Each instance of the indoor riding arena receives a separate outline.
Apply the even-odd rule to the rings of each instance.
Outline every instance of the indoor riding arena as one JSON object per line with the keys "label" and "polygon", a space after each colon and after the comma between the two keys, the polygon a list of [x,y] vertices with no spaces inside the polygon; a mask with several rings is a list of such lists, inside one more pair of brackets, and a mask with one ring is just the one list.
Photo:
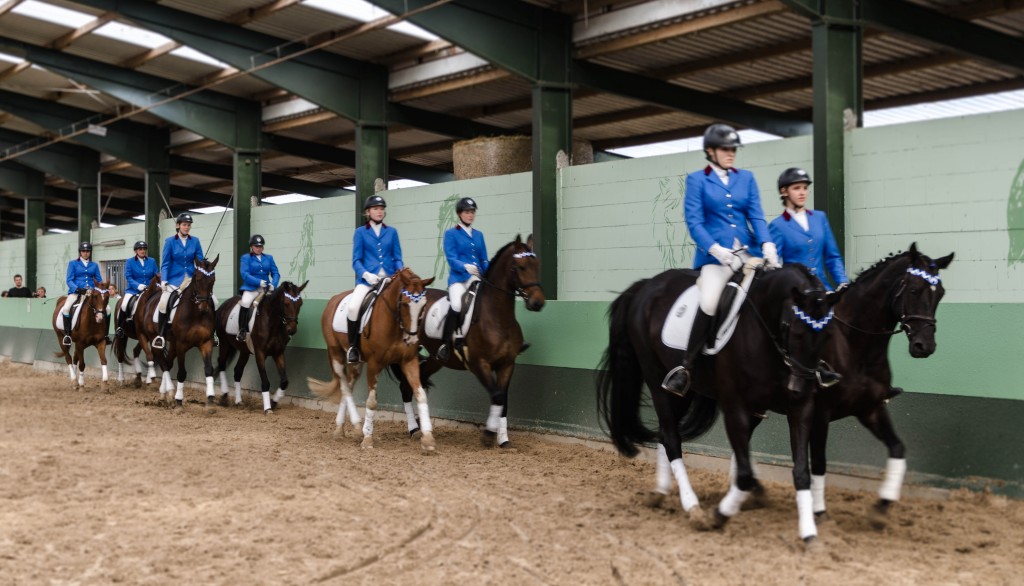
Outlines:
{"label": "indoor riding arena", "polygon": [[[1024,360],[1024,2],[977,0],[230,0],[8,0],[0,5],[0,424],[0,584],[981,584],[1018,584],[1024,547]],[[712,344],[695,359],[693,385],[673,395],[666,381],[685,352],[666,333],[708,285],[704,279],[640,312],[644,288],[665,278],[695,280],[706,251],[691,207],[696,181],[716,181],[730,199],[748,170],[764,222],[826,217],[849,282],[799,267],[775,267],[768,239],[744,250]],[[355,363],[340,297],[357,285],[358,229],[380,235],[383,224],[400,233],[402,271],[383,275]],[[487,240],[465,327],[446,341],[431,307],[467,269],[445,242],[460,232]],[[798,219],[776,177],[794,168],[806,171],[810,193]],[[725,123],[739,144],[735,166],[720,165],[705,131]],[[229,309],[241,291],[260,291],[247,340]],[[280,277],[251,280],[248,266],[271,256]],[[483,333],[512,350],[510,360],[491,358]],[[798,272],[809,286],[771,289],[768,284]],[[376,352],[391,329],[401,353]],[[157,270],[140,283],[135,272],[149,256]],[[658,334],[649,352],[636,331]],[[437,358],[441,343],[454,346],[452,359]],[[174,261],[188,267],[174,282]]]}

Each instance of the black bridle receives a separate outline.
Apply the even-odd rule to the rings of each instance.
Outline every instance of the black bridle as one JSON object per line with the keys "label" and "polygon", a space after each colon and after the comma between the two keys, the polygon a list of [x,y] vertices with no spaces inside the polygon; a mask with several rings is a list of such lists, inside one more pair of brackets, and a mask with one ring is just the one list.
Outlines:
{"label": "black bridle", "polygon": [[906,313],[906,298],[903,294],[908,284],[908,280],[912,275],[920,278],[933,287],[938,286],[939,276],[931,274],[924,270],[913,267],[909,267],[902,278],[890,288],[890,297],[889,308],[892,315],[897,317],[897,323],[899,327],[890,330],[874,332],[862,329],[836,316],[835,319],[840,323],[858,332],[870,335],[889,336],[905,332],[909,338],[915,335],[909,322],[914,321],[924,322],[919,330],[928,327],[936,328],[936,319],[932,316]]}
{"label": "black bridle", "polygon": [[[481,282],[512,297],[519,297],[526,301],[530,300],[526,290],[535,287],[543,289],[540,281],[520,283],[517,268],[514,262],[511,262],[510,270],[512,281],[517,285],[512,289],[507,289],[499,286],[484,277],[480,278]],[[535,257],[537,255],[530,250],[526,250],[518,253],[513,253],[513,258]]]}

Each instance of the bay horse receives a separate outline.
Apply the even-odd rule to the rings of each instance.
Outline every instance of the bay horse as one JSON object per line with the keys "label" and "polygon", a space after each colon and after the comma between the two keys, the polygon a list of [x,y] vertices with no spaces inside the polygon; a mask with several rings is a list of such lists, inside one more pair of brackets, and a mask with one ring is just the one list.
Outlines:
{"label": "bay horse", "polygon": [[[379,293],[362,336],[361,351],[366,365],[368,392],[363,429],[362,448],[373,448],[373,426],[377,403],[377,384],[380,372],[389,365],[396,365],[414,390],[422,432],[421,447],[425,452],[433,452],[436,448],[430,420],[426,393],[420,382],[419,365],[419,334],[425,314],[426,288],[435,278],[422,279],[406,266],[390,277],[388,282],[377,289]],[[331,381],[321,381],[311,378],[307,379],[310,388],[319,398],[329,399],[340,398],[335,431],[342,431],[346,413],[349,409],[352,426],[358,425],[360,419],[351,393],[364,363],[352,364],[347,363],[348,331],[334,332],[333,317],[343,299],[351,294],[351,290],[332,296],[322,314],[321,325],[332,375]]]}
{"label": "bay horse", "polygon": [[[442,341],[428,337],[424,330],[420,335],[420,342],[430,355],[420,363],[419,378],[424,385],[430,386],[429,378],[444,367],[456,370],[469,370],[485,388],[490,398],[490,409],[481,438],[482,445],[490,447],[496,444],[504,448],[512,447],[507,434],[508,391],[515,366],[516,357],[526,349],[521,328],[515,317],[515,305],[517,298],[523,298],[528,311],[541,311],[546,301],[540,280],[540,262],[533,250],[533,235],[524,242],[519,234],[514,240],[502,247],[493,257],[478,289],[472,321],[464,338],[465,354],[461,357],[454,351],[444,363],[435,358]],[[404,403],[408,406],[413,389],[397,369],[391,369],[399,381]],[[448,296],[445,290],[429,289],[427,293],[427,312],[438,301]],[[418,432],[413,420],[409,418],[409,431],[411,436]]]}
{"label": "bay horse", "polygon": [[[248,343],[227,332],[227,323],[233,309],[242,298],[236,295],[224,302],[216,311],[217,334],[220,344],[216,371],[219,375],[221,395],[220,402],[222,406],[228,406],[228,392],[226,370],[228,362],[238,353],[239,357],[234,369],[235,404],[241,403],[241,380],[243,372],[251,354],[255,354],[257,368],[260,374],[264,413],[271,414],[286,391],[289,383],[285,367],[285,348],[297,331],[299,313],[303,302],[301,295],[309,280],[299,286],[287,280],[259,302],[252,329],[249,333],[253,350],[250,354]],[[266,367],[266,360],[268,356],[273,358],[280,378],[280,383],[273,397],[270,393],[270,383]]]}
{"label": "bay horse", "polygon": [[[124,323],[123,327],[124,337],[115,337],[113,345],[114,354],[118,362],[118,381],[124,383],[123,365],[128,364],[134,367],[135,373],[134,386],[138,388],[142,383],[142,371],[139,361],[140,354],[144,352],[146,356],[147,368],[146,384],[150,383],[156,376],[154,367],[155,363],[152,349],[149,344],[147,338],[140,336],[141,324],[144,320],[144,316],[147,303],[154,296],[159,299],[160,290],[159,285],[159,276],[154,276],[143,291],[137,294],[132,313]],[[135,339],[136,343],[129,358],[128,351],[128,344],[130,339]],[[119,323],[118,317],[121,312],[121,303],[115,306],[115,323]]]}
{"label": "bay horse", "polygon": [[[62,344],[65,334],[62,325],[58,327],[58,323],[64,324],[61,313],[67,294],[58,298],[52,315],[51,326],[57,337],[58,345],[61,351],[53,354],[57,357],[63,356],[68,367],[69,377],[73,384],[77,383],[77,387],[85,387],[84,377],[85,365],[84,353],[87,348],[95,346],[100,358],[102,372],[101,389],[106,391],[108,380],[108,371],[106,353],[106,312],[109,299],[109,282],[94,281],[94,287],[80,296],[81,307],[77,321],[71,331],[71,337],[75,347],[73,357],[68,348]],[[72,307],[72,315],[76,311]]]}
{"label": "bay horse", "polygon": [[[179,299],[173,319],[168,325],[164,351],[153,353],[153,357],[163,371],[159,389],[161,397],[168,396],[174,391],[175,406],[182,407],[184,398],[184,383],[186,378],[185,357],[187,350],[195,347],[199,348],[203,358],[206,381],[206,407],[211,413],[214,409],[214,394],[212,354],[213,350],[213,335],[216,327],[213,291],[215,280],[215,268],[219,260],[219,254],[212,262],[207,259],[193,259],[195,272],[187,286],[179,290]],[[159,308],[160,294],[151,294],[146,301],[144,310],[136,319],[136,332],[143,347],[151,347],[151,342],[158,334],[158,327],[153,318]],[[169,373],[176,359],[178,363],[176,391],[171,382]]]}
{"label": "bay horse", "polygon": [[887,257],[859,274],[835,308],[836,333],[826,343],[822,356],[843,377],[838,384],[818,392],[815,399],[810,438],[813,509],[818,517],[826,516],[825,498],[826,448],[830,421],[855,416],[888,449],[888,459],[878,499],[869,512],[871,522],[877,527],[884,526],[892,504],[899,499],[906,467],[905,446],[897,435],[888,411],[888,402],[899,390],[892,390],[892,373],[887,352],[893,335],[903,331],[908,338],[910,355],[915,358],[926,358],[935,352],[936,309],[944,294],[939,273],[950,265],[955,254],[933,259],[919,252],[915,242],[908,251]]}
{"label": "bay horse", "polygon": [[[661,384],[668,371],[682,362],[683,351],[664,345],[661,330],[676,299],[698,279],[696,270],[673,269],[633,284],[613,301],[609,309],[609,344],[603,356],[598,377],[598,410],[619,453],[631,458],[638,453],[637,444],[658,441],[657,480],[652,505],[670,492],[673,474],[679,486],[681,504],[693,527],[706,530],[708,523],[686,473],[680,444],[701,436],[713,426],[719,405],[724,415],[726,431],[737,461],[737,479],[715,510],[711,526],[718,528],[738,512],[743,502],[760,488],[750,469],[749,440],[754,419],[770,410],[786,414],[789,424],[799,516],[799,535],[809,546],[817,536],[811,506],[808,440],[819,355],[828,335],[831,307],[843,294],[826,296],[822,283],[800,264],[762,273],[759,259],[750,259],[743,269],[759,271],[740,310],[734,335],[715,357],[699,356],[695,364],[693,388],[682,397],[662,389]],[[647,428],[642,418],[643,386],[646,382],[660,427],[657,432]]]}

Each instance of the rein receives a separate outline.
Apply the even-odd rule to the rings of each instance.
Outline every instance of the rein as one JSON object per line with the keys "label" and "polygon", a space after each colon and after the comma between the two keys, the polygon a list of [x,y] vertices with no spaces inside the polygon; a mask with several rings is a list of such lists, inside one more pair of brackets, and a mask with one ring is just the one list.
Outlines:
{"label": "rein", "polygon": [[[836,316],[836,321],[858,332],[870,335],[889,336],[904,332],[909,336],[914,336],[913,332],[908,322],[912,320],[924,322],[923,327],[936,327],[936,318],[929,316],[913,314],[907,315],[905,311],[905,297],[899,311],[895,310],[896,303],[900,300],[907,285],[907,278],[906,274],[894,287],[896,291],[890,304],[890,310],[892,314],[898,316],[897,321],[898,327],[888,331],[874,332],[862,329]],[[933,288],[939,284],[941,278],[937,275],[933,275],[924,270],[913,267],[909,267],[906,271],[908,275],[920,277],[928,283]]]}

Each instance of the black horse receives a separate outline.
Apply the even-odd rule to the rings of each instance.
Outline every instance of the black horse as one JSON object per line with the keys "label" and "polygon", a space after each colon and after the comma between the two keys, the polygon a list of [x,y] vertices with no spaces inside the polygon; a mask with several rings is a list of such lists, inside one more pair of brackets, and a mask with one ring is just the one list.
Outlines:
{"label": "black horse", "polygon": [[[272,412],[288,387],[288,379],[285,367],[285,349],[292,336],[297,332],[299,314],[302,304],[302,292],[309,280],[299,286],[287,280],[260,301],[250,337],[260,376],[264,413]],[[240,300],[240,296],[234,296],[222,304],[216,311],[216,330],[220,346],[216,370],[220,380],[220,404],[228,407],[228,392],[226,370],[228,362],[238,353],[239,359],[234,369],[235,397],[236,404],[241,403],[241,380],[244,369],[251,355],[247,343],[226,332],[227,322],[232,310]],[[280,384],[274,395],[270,395],[270,383],[266,367],[266,357],[273,357],[280,379]]]}
{"label": "black horse", "polygon": [[[720,528],[753,491],[763,491],[751,471],[748,442],[756,420],[769,410],[788,415],[801,536],[808,543],[817,536],[811,504],[807,448],[819,355],[828,335],[831,307],[842,295],[826,295],[820,281],[799,264],[760,274],[752,284],[731,340],[715,357],[701,356],[696,362],[692,389],[683,398],[660,388],[667,371],[681,362],[683,351],[665,346],[660,333],[674,301],[696,281],[697,273],[689,270],[671,270],[649,279],[636,282],[611,304],[609,342],[598,377],[598,408],[616,448],[628,458],[637,454],[637,444],[658,440],[656,502],[670,491],[673,474],[679,486],[681,503],[695,527],[703,529],[707,524],[697,498],[690,484],[682,458],[681,443],[698,437],[710,429],[721,406],[729,440],[737,459],[737,480],[716,509],[713,524]],[[642,418],[643,383],[647,384],[659,423],[659,433],[647,428]],[[751,261],[744,270],[754,270],[759,259]]]}

